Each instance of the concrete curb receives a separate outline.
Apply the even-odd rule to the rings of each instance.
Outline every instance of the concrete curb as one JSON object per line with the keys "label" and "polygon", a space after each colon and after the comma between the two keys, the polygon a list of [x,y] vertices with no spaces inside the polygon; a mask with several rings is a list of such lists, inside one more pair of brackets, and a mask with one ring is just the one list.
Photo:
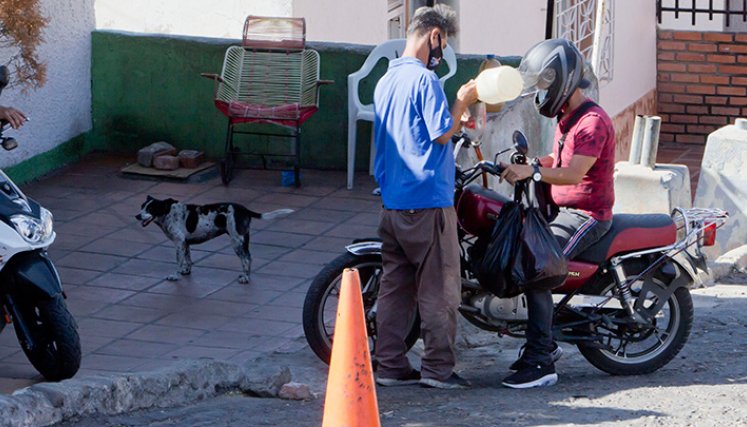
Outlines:
{"label": "concrete curb", "polygon": [[747,272],[747,245],[743,245],[720,256],[714,261],[708,263],[709,273],[707,277],[703,278],[703,282],[705,286],[712,286],[720,279],[733,273],[738,272]]}
{"label": "concrete curb", "polygon": [[284,384],[291,382],[291,369],[268,360],[258,359],[241,365],[220,361],[207,360],[185,361],[174,366],[149,372],[129,374],[96,375],[54,383],[41,383],[17,391],[10,395],[0,395],[0,426],[27,427],[45,426],[61,422],[75,417],[93,414],[114,414],[155,407],[168,407],[187,404],[231,391],[240,391],[257,397],[277,397],[280,389]]}

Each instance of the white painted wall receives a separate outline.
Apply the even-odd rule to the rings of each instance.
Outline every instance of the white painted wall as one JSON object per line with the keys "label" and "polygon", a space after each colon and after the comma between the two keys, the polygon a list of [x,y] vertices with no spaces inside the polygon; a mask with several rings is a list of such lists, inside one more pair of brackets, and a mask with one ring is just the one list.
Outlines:
{"label": "white painted wall", "polygon": [[149,33],[189,35],[228,38],[241,38],[245,19],[249,14],[268,16],[290,16],[292,12],[291,4],[293,0],[224,0],[216,1],[194,0],[95,0],[96,29],[110,29]]}
{"label": "white painted wall", "polygon": [[[91,32],[94,28],[93,0],[42,0],[42,14],[49,18],[49,23],[44,32],[45,43],[38,49],[40,59],[47,63],[47,84],[41,88],[23,93],[17,89],[11,89],[4,91],[0,100],[0,104],[13,106],[25,112],[31,119],[18,131],[8,131],[5,136],[15,136],[19,143],[19,147],[11,152],[0,151],[0,167],[7,167],[38,154],[45,152],[91,129],[91,86],[90,82],[91,46]],[[3,50],[0,54],[6,59],[8,50]]]}
{"label": "white painted wall", "polygon": [[475,54],[522,55],[534,44],[545,38],[546,0],[462,0],[459,11],[460,27],[460,53]]}
{"label": "white painted wall", "polygon": [[656,88],[656,55],[657,43],[656,20],[656,7],[655,2],[648,0],[616,0],[615,11],[615,21],[614,73],[612,81],[600,87],[600,103],[612,117],[617,114],[652,90]]}
{"label": "white painted wall", "polygon": [[293,0],[293,16],[306,18],[307,40],[337,42],[342,42],[375,45],[387,40],[387,3],[383,0]]}

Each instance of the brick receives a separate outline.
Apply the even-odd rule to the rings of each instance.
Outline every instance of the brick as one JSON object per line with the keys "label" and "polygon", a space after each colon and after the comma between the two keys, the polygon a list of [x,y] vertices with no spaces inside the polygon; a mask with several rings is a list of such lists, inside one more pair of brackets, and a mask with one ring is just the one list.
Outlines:
{"label": "brick", "polygon": [[657,35],[658,39],[663,40],[671,40],[673,37],[673,32],[671,31],[659,30]]}
{"label": "brick", "polygon": [[747,44],[720,44],[718,50],[719,52],[738,53],[747,53]]}
{"label": "brick", "polygon": [[729,84],[730,80],[731,79],[727,76],[704,75],[700,75],[699,78],[701,83],[710,84]]}
{"label": "brick", "polygon": [[729,105],[738,106],[747,106],[747,97],[741,96],[733,96],[729,98]]}
{"label": "brick", "polygon": [[657,55],[657,59],[661,61],[671,61],[675,60],[675,53],[673,52],[659,52]]}
{"label": "brick", "polygon": [[687,45],[683,42],[665,41],[661,41],[657,43],[658,51],[686,51]]}
{"label": "brick", "polygon": [[726,117],[720,116],[703,116],[699,118],[699,123],[718,125],[724,125],[728,124],[728,120]]}
{"label": "brick", "polygon": [[657,90],[666,93],[686,93],[686,89],[685,85],[681,84],[663,83],[657,84]]}
{"label": "brick", "polygon": [[736,42],[740,42],[747,43],[747,34],[736,34],[735,36],[735,40]]}
{"label": "brick", "polygon": [[156,157],[153,161],[153,167],[160,170],[174,170],[179,168],[179,158],[175,156],[169,155],[163,155]]}
{"label": "brick", "polygon": [[746,107],[742,109],[742,117],[747,117],[747,107]]}
{"label": "brick", "polygon": [[716,52],[719,50],[718,49],[717,45],[713,44],[703,43],[691,43],[687,46],[689,51],[702,52]]}
{"label": "brick", "polygon": [[700,78],[697,74],[677,73],[670,73],[672,83],[673,82],[696,83],[700,82]]}
{"label": "brick", "polygon": [[683,53],[676,53],[676,60],[679,61],[696,62],[700,62],[705,61],[705,53],[695,53],[685,52]]}
{"label": "brick", "polygon": [[743,75],[747,75],[747,65],[742,66],[740,65],[720,65],[719,70],[722,74]]}
{"label": "brick", "polygon": [[693,104],[703,104],[703,97],[701,96],[687,95],[674,95],[674,102],[676,103]]}
{"label": "brick", "polygon": [[717,126],[709,125],[688,125],[687,128],[687,132],[689,133],[700,134],[709,134],[716,130],[718,128]]}
{"label": "brick", "polygon": [[661,119],[662,122],[669,122],[670,120],[670,115],[668,114],[658,114],[658,115]]}
{"label": "brick", "polygon": [[713,115],[732,116],[738,116],[740,113],[740,108],[734,107],[718,107],[714,106],[711,110]]}
{"label": "brick", "polygon": [[658,71],[681,72],[686,72],[687,68],[686,64],[676,63],[659,63],[657,69],[658,67]]}
{"label": "brick", "polygon": [[700,115],[709,113],[709,109],[707,106],[693,105],[688,105],[686,108],[686,112],[689,114],[696,114]]}
{"label": "brick", "polygon": [[662,123],[661,126],[660,131],[663,133],[670,133],[674,134],[683,133],[685,132],[685,125],[676,124],[668,123]]}
{"label": "brick", "polygon": [[687,64],[687,71],[690,72],[708,74],[713,74],[717,72],[717,66],[709,64]]}
{"label": "brick", "polygon": [[662,103],[660,102],[657,109],[657,113],[685,113],[685,105],[666,103]]}
{"label": "brick", "polygon": [[676,142],[681,143],[693,143],[702,144],[706,142],[706,135],[694,135],[684,134],[680,134],[675,137]]}
{"label": "brick", "polygon": [[678,31],[673,33],[674,40],[698,41],[702,40],[703,36],[701,32],[682,32]]}
{"label": "brick", "polygon": [[680,115],[672,114],[670,120],[673,123],[693,124],[697,124],[698,122],[698,117],[694,115]]}
{"label": "brick", "polygon": [[739,55],[738,58],[737,62],[741,64],[747,64],[747,55]]}
{"label": "brick", "polygon": [[705,99],[705,103],[709,105],[724,105],[728,102],[728,98],[727,97],[717,96],[706,96]]}
{"label": "brick", "polygon": [[708,62],[725,63],[735,63],[736,59],[734,55],[725,55],[713,54],[709,54],[707,57]]}
{"label": "brick", "polygon": [[191,169],[197,168],[205,160],[205,156],[203,152],[194,150],[181,150],[178,155],[181,167]]}
{"label": "brick", "polygon": [[142,148],[137,152],[137,160],[140,165],[144,167],[152,167],[155,158],[161,155],[176,155],[176,148],[164,141],[159,141]]}
{"label": "brick", "polygon": [[732,42],[734,39],[734,35],[730,33],[707,32],[703,34],[703,38],[705,41],[720,42]]}
{"label": "brick", "polygon": [[716,89],[714,86],[704,85],[688,85],[686,89],[687,89],[687,93],[696,94],[712,95],[716,93]]}
{"label": "brick", "polygon": [[657,81],[660,82],[667,82],[671,81],[671,76],[673,76],[669,73],[657,73]]}
{"label": "brick", "polygon": [[744,96],[747,95],[747,88],[743,87],[721,86],[717,88],[717,94],[721,95]]}
{"label": "brick", "polygon": [[731,80],[731,84],[734,85],[742,85],[747,86],[747,77],[732,77]]}
{"label": "brick", "polygon": [[673,101],[673,95],[671,94],[664,94],[658,93],[658,99],[657,99],[660,104],[663,103],[672,103]]}

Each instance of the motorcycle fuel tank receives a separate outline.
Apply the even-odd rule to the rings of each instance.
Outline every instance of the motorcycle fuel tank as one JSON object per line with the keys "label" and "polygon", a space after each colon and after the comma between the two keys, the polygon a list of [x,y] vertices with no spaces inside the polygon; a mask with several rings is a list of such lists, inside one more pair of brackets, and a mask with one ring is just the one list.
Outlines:
{"label": "motorcycle fuel tank", "polygon": [[457,203],[457,215],[460,226],[468,233],[474,235],[484,235],[490,233],[495,222],[496,217],[505,203],[511,202],[510,199],[494,191],[475,184],[470,184],[463,189],[460,197]]}

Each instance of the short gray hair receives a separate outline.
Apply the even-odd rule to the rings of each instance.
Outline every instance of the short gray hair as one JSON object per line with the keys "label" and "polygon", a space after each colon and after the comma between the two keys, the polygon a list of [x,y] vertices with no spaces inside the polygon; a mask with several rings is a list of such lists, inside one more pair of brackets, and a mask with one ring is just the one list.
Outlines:
{"label": "short gray hair", "polygon": [[448,36],[453,36],[458,32],[456,11],[450,7],[444,4],[437,4],[432,7],[421,7],[417,9],[412,17],[407,33],[409,35],[415,34],[421,35],[437,27]]}

